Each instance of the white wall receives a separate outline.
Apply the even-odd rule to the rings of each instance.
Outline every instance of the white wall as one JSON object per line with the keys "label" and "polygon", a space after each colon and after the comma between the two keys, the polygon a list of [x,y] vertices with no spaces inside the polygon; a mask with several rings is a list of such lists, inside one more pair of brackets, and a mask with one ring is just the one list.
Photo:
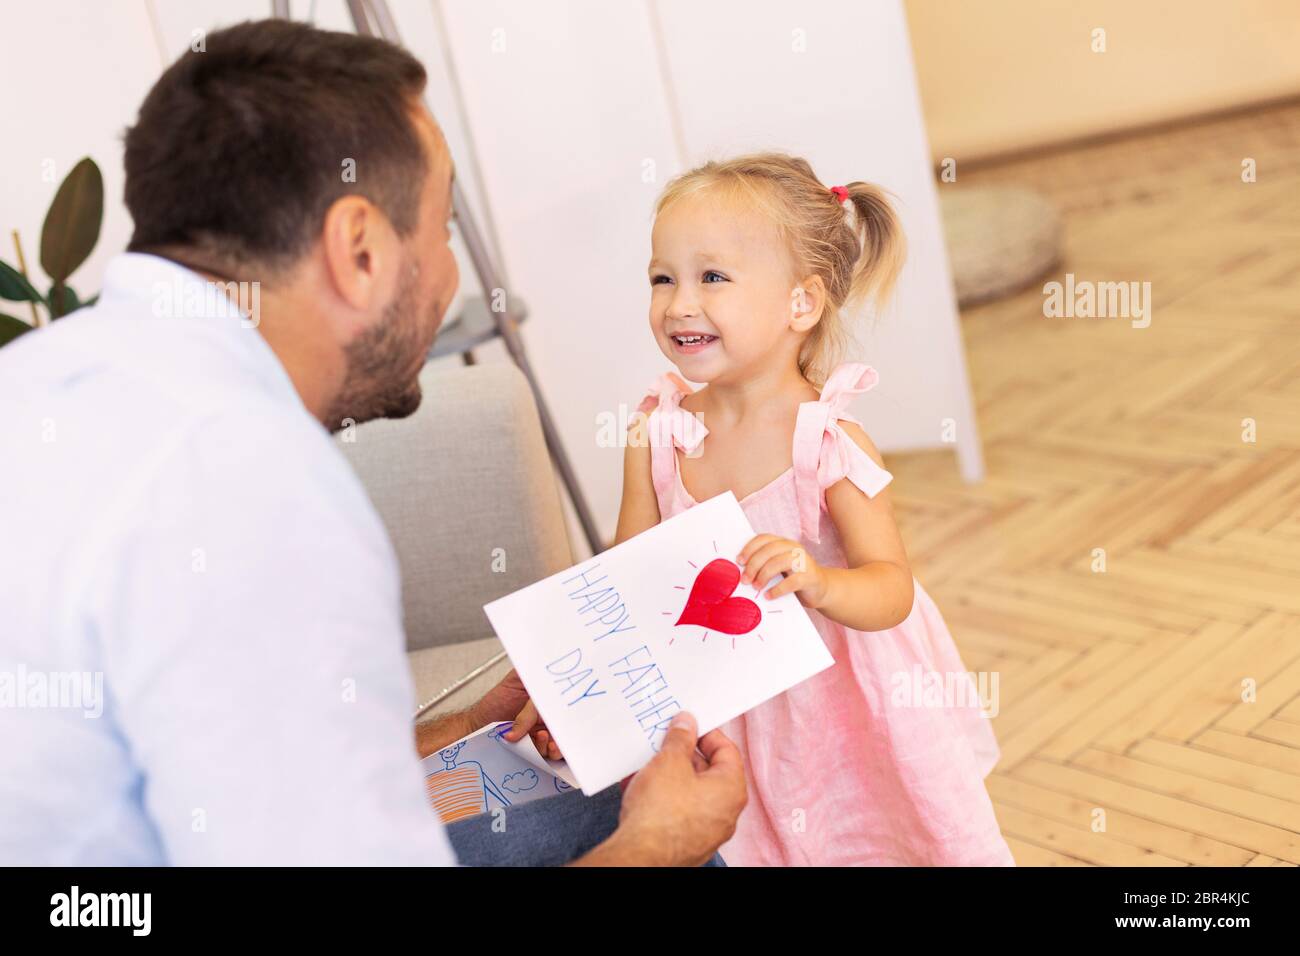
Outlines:
{"label": "white wall", "polygon": [[[70,281],[83,298],[97,290],[106,261],[128,243],[132,227],[122,200],[122,135],[158,74],[192,43],[196,33],[270,15],[271,0],[42,0],[5,7],[5,29],[0,32],[0,80],[5,90],[28,92],[11,98],[0,168],[0,258],[17,264],[10,230],[19,229],[29,269],[42,277],[36,284],[44,292],[47,286],[37,262],[41,224],[59,183],[80,157],[90,155],[104,172],[106,197],[104,226],[96,250]],[[425,0],[389,0],[408,46],[420,57],[430,75],[428,99],[459,162],[458,174],[481,217],[483,198],[448,76],[433,4]],[[352,31],[344,0],[291,0],[291,15],[303,20],[314,7],[316,23],[323,28]],[[0,308],[29,320],[25,306],[5,302]]]}
{"label": "white wall", "polygon": [[[997,0],[975,3],[905,0],[934,158],[952,157],[961,162],[1300,94],[1300,5],[1293,0],[1087,0]],[[1105,30],[1105,52],[1094,52],[1093,30]]]}
{"label": "white wall", "polygon": [[[19,230],[30,276],[43,293],[49,284],[39,266],[39,238],[44,215],[59,183],[81,157],[90,155],[103,171],[105,182],[105,219],[99,243],[89,260],[69,280],[83,298],[97,291],[105,262],[128,242],[132,227],[121,200],[123,184],[121,134],[159,72],[159,57],[146,7],[142,0],[107,0],[101,3],[48,0],[44,2],[5,4],[0,32],[0,88],[5,94],[5,133],[0,154],[0,258],[17,265],[11,230]],[[0,300],[0,310],[31,320],[25,306]]]}
{"label": "white wall", "polygon": [[[762,145],[805,154],[828,183],[860,178],[879,181],[897,194],[912,251],[895,306],[864,339],[863,358],[880,369],[883,384],[854,407],[884,451],[939,446],[942,419],[955,418],[967,477],[979,473],[978,447],[905,27],[898,0],[783,2],[779,0],[662,0],[389,0],[405,40],[430,71],[429,100],[446,133],[472,203],[499,243],[499,257],[512,286],[532,307],[523,334],[562,434],[603,531],[612,536],[619,501],[621,450],[597,447],[596,416],[636,404],[651,379],[669,367],[648,332],[646,271],[652,199],[682,164]],[[46,0],[11,7],[0,40],[0,77],[6,90],[24,90],[0,159],[0,218],[5,258],[12,259],[7,229],[21,228],[30,266],[35,260],[40,223],[57,183],[80,155],[93,155],[105,173],[109,198],[101,244],[71,282],[83,295],[96,291],[105,260],[126,243],[131,228],[121,201],[121,134],[158,71],[189,45],[195,32],[269,14],[270,0]],[[314,21],[327,28],[351,28],[343,0],[318,0]],[[42,161],[55,160],[55,182],[41,182]],[[474,293],[474,277],[462,256],[463,286]],[[310,4],[293,0],[291,13],[305,19]]]}

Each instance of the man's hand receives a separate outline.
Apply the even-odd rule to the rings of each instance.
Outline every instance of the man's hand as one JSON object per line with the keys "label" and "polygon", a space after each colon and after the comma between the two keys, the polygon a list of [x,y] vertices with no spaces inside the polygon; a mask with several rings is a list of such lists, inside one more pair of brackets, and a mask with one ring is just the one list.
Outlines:
{"label": "man's hand", "polygon": [[562,760],[563,756],[558,745],[542,720],[533,702],[529,699],[514,719],[511,727],[503,736],[506,741],[516,742],[529,735],[540,755],[550,760]]}
{"label": "man's hand", "polygon": [[529,701],[529,694],[515,669],[511,669],[498,684],[486,692],[479,702],[470,708],[470,712],[478,722],[478,728],[494,722],[509,720],[515,717]]}
{"label": "man's hand", "polygon": [[417,753],[421,757],[425,757],[478,730],[490,723],[512,719],[529,701],[529,694],[513,668],[476,703],[466,709],[437,716],[416,725],[415,732]]}
{"label": "man's hand", "polygon": [[539,753],[544,757],[555,760],[562,759],[561,752],[532,702],[528,693],[516,671],[512,669],[497,685],[487,692],[484,696],[470,711],[477,723],[477,728],[498,721],[513,720],[513,726],[503,737],[510,742],[517,742],[526,734],[530,735]]}
{"label": "man's hand", "polygon": [[607,866],[631,865],[700,866],[734,833],[736,821],[748,798],[740,751],[720,730],[711,731],[697,742],[697,723],[688,713],[676,716],[657,755],[634,777],[624,794],[618,830],[604,843],[576,863],[580,865]]}

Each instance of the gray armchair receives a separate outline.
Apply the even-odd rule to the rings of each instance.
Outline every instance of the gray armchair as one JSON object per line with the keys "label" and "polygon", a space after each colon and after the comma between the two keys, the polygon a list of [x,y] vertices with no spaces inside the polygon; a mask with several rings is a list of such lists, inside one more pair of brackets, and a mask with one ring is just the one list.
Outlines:
{"label": "gray armchair", "polygon": [[[418,413],[404,420],[369,422],[335,438],[360,477],[389,532],[401,565],[407,650],[420,701],[427,701],[502,651],[481,608],[487,602],[572,565],[573,560],[553,469],[545,445],[534,401],[524,377],[512,363],[465,366],[441,364],[427,366],[421,376],[424,398]],[[464,684],[431,710],[430,714],[468,705],[510,668],[503,660]]]}

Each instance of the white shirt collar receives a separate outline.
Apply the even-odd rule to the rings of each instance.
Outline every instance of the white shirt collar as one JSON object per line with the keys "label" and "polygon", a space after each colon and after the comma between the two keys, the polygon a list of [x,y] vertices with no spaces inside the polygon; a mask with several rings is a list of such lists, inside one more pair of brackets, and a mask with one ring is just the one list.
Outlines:
{"label": "white shirt collar", "polygon": [[148,314],[159,319],[197,320],[196,326],[216,335],[238,352],[257,370],[258,376],[274,393],[302,407],[301,397],[279,359],[256,328],[260,317],[260,290],[255,283],[243,283],[231,290],[241,301],[237,304],[222,286],[171,260],[150,254],[126,252],[115,256],[106,267],[102,289],[97,305],[110,315],[141,317]]}

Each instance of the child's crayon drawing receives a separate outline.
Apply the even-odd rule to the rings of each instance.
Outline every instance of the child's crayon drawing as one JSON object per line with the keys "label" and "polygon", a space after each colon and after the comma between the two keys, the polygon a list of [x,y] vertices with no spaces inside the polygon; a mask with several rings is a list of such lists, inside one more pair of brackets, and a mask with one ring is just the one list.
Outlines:
{"label": "child's crayon drawing", "polygon": [[[500,808],[514,806],[567,791],[573,788],[559,776],[567,773],[561,762],[548,762],[538,754],[527,739],[516,744],[505,741],[502,736],[511,726],[510,721],[486,727],[426,758],[422,763],[426,771],[426,791],[430,802],[445,824]],[[554,786],[542,786],[548,779]]]}
{"label": "child's crayon drawing", "polygon": [[435,755],[444,765],[426,776],[426,791],[430,801],[445,824],[490,810],[490,799],[495,799],[499,806],[508,807],[510,802],[485,771],[480,760],[461,760],[461,752],[468,741],[461,741]]}

